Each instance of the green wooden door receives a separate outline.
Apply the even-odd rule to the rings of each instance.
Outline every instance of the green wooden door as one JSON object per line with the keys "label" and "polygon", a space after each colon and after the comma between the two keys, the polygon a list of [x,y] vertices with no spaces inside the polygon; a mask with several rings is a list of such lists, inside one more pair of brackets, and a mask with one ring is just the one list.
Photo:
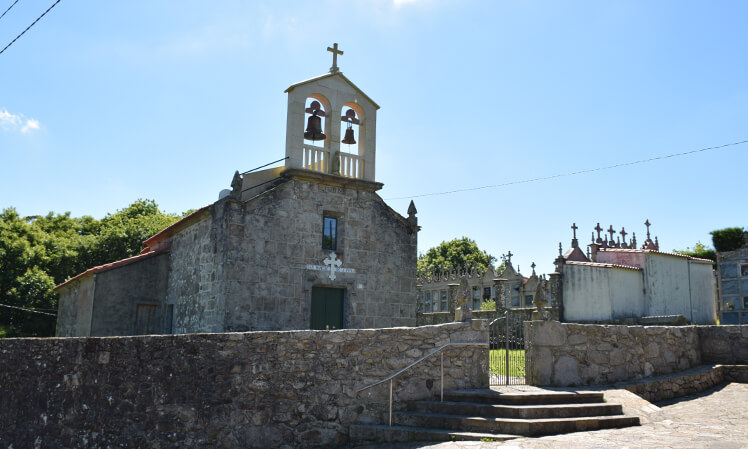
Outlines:
{"label": "green wooden door", "polygon": [[312,287],[311,314],[311,329],[316,330],[325,330],[329,325],[329,329],[339,329],[343,328],[343,305],[344,289]]}

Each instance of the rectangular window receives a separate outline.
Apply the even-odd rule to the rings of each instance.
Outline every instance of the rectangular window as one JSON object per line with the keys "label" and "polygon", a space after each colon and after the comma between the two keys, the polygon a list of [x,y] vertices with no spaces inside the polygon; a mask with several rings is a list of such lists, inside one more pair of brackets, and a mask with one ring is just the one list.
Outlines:
{"label": "rectangular window", "polygon": [[520,305],[520,300],[519,296],[513,296],[511,299],[511,303],[512,307],[519,307]]}
{"label": "rectangular window", "polygon": [[337,251],[337,218],[327,216],[323,216],[323,231],[322,248],[327,250]]}
{"label": "rectangular window", "polygon": [[475,310],[480,310],[481,304],[481,299],[479,298],[474,298],[473,301],[472,309]]}
{"label": "rectangular window", "polygon": [[525,305],[526,307],[530,307],[533,306],[533,295],[525,295]]}
{"label": "rectangular window", "polygon": [[447,300],[447,291],[443,290],[439,293],[441,293],[441,310],[444,311],[448,311]]}
{"label": "rectangular window", "polygon": [[480,292],[479,287],[473,287],[472,289],[473,299],[480,299]]}
{"label": "rectangular window", "polygon": [[424,312],[431,312],[431,294],[430,292],[426,292],[425,297],[425,301]]}
{"label": "rectangular window", "polygon": [[491,297],[491,287],[484,287],[483,292],[483,298],[486,299],[490,299]]}
{"label": "rectangular window", "polygon": [[743,298],[743,307],[744,309],[748,309],[748,296],[747,296]]}
{"label": "rectangular window", "polygon": [[740,267],[741,273],[741,277],[748,277],[748,264],[741,264]]}

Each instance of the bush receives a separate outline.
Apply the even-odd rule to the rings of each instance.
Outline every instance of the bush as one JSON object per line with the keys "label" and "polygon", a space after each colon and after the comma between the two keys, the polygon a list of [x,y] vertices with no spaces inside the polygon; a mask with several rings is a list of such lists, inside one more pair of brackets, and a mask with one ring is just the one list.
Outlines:
{"label": "bush", "polygon": [[716,251],[719,252],[733,251],[741,247],[745,244],[744,235],[744,228],[732,227],[734,228],[728,228],[717,230],[711,232],[713,244]]}

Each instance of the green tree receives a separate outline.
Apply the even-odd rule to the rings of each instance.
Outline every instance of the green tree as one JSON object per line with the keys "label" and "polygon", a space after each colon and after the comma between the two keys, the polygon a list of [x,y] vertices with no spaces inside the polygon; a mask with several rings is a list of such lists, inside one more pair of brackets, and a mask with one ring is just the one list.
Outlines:
{"label": "green tree", "polygon": [[466,237],[443,242],[438,246],[430,248],[426,253],[419,256],[417,267],[419,271],[431,270],[468,269],[473,266],[482,270],[486,270],[494,264],[496,258],[487,253],[479,249],[475,241]]}
{"label": "green tree", "polygon": [[697,242],[693,248],[688,247],[684,250],[673,250],[674,253],[679,254],[685,255],[693,257],[705,259],[709,259],[716,262],[716,253],[714,249],[707,247],[701,242]]}
{"label": "green tree", "polygon": [[744,228],[733,227],[731,228],[727,228],[710,232],[712,236],[712,240],[714,247],[717,252],[721,252],[732,251],[739,248],[745,244],[744,235]]}
{"label": "green tree", "polygon": [[45,216],[20,217],[14,207],[0,211],[0,306],[0,336],[49,336],[54,332],[54,317],[47,315],[57,309],[57,296],[52,289],[56,285],[89,268],[136,255],[141,251],[143,241],[178,220],[178,215],[162,213],[154,201],[140,199],[125,208],[100,220],[85,216],[79,218],[71,217],[70,213],[58,214],[50,213]]}

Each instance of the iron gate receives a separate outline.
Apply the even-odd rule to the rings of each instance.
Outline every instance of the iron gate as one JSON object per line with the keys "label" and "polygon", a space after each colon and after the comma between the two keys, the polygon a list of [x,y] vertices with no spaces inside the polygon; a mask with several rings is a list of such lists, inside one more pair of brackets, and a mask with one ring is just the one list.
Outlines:
{"label": "iron gate", "polygon": [[489,327],[489,376],[491,385],[509,385],[526,384],[525,375],[530,361],[526,358],[525,343],[523,331],[525,315],[522,310],[513,311],[508,309],[504,314],[491,321]]}

